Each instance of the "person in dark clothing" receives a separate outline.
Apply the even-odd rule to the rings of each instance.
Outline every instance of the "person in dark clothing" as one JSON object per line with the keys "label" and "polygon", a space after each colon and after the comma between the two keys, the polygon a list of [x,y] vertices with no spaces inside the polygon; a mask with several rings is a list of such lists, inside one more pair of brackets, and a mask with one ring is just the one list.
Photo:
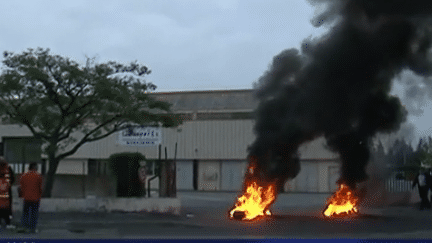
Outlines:
{"label": "person in dark clothing", "polygon": [[432,205],[432,169],[428,169],[428,170],[425,175],[426,177],[426,181],[428,188],[428,194],[430,190],[431,191],[430,198],[430,202]]}
{"label": "person in dark clothing", "polygon": [[419,195],[421,199],[420,210],[424,210],[426,208],[431,208],[431,206],[428,198],[428,194],[429,188],[427,182],[427,177],[425,172],[421,171],[416,175],[416,176],[412,186],[413,190],[416,185],[418,186],[419,194]]}
{"label": "person in dark clothing", "polygon": [[[10,201],[9,204],[10,204],[9,209],[9,217],[11,221],[13,218],[12,207],[13,203],[12,198],[13,198],[12,193],[12,186],[15,182],[15,179],[14,172],[11,166],[8,166],[9,178],[11,187],[10,185],[9,190],[9,196],[10,194],[9,201]],[[7,227],[10,228],[15,228],[15,226],[11,225]]]}

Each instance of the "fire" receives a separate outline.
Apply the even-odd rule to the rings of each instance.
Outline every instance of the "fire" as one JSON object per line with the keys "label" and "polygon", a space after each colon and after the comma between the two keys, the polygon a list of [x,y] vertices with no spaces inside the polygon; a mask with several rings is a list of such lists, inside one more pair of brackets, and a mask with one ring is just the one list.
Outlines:
{"label": "fire", "polygon": [[343,184],[341,184],[338,191],[331,197],[329,198],[327,207],[323,214],[328,217],[335,216],[343,216],[358,213],[357,203],[358,199],[358,197],[354,195],[353,191],[351,191],[349,187]]}
{"label": "fire", "polygon": [[234,212],[243,212],[244,216],[241,220],[251,220],[257,217],[267,215],[271,215],[271,211],[267,209],[270,204],[275,200],[275,188],[273,185],[269,185],[266,190],[262,187],[258,186],[256,182],[251,182],[248,186],[245,193],[239,198],[234,208],[230,212],[230,218],[234,218]]}

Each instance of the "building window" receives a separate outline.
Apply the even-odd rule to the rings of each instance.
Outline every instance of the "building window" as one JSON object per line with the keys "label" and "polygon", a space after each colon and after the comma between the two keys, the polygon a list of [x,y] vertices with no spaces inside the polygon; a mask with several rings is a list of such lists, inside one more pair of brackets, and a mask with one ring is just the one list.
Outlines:
{"label": "building window", "polygon": [[88,175],[96,175],[94,176],[103,175],[107,175],[108,171],[107,167],[108,165],[109,164],[105,161],[100,160],[96,159],[89,159],[88,162]]}
{"label": "building window", "polygon": [[94,159],[89,159],[88,162],[88,175],[98,175],[98,161]]}

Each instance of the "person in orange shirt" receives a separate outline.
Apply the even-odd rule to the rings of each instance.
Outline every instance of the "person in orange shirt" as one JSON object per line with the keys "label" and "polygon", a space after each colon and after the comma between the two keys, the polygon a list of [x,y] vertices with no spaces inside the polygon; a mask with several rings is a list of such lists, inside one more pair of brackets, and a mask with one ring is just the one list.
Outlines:
{"label": "person in orange shirt", "polygon": [[23,212],[21,220],[22,226],[27,229],[25,230],[33,233],[37,232],[36,228],[39,210],[40,202],[42,195],[42,176],[37,172],[38,168],[37,163],[31,163],[29,166],[29,171],[21,176],[20,181],[21,195],[24,201],[23,206]]}

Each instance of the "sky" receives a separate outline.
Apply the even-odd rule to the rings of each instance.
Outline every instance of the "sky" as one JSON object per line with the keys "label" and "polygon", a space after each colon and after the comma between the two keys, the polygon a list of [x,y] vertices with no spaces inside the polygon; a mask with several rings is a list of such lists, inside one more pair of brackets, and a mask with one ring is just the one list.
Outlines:
{"label": "sky", "polygon": [[[95,57],[97,62],[116,61],[126,64],[135,60],[151,69],[151,74],[146,77],[146,81],[154,83],[157,87],[156,92],[164,92],[202,90],[251,89],[255,81],[267,70],[274,56],[287,48],[299,48],[303,39],[310,37],[318,37],[329,30],[327,25],[316,29],[311,23],[311,18],[321,10],[311,5],[305,0],[122,0],[76,0],[72,1],[56,0],[42,0],[36,1],[24,0],[2,1],[0,12],[0,51],[22,52],[28,48],[49,48],[51,53],[69,57],[83,64],[86,57]],[[409,120],[414,136],[413,141],[419,137],[431,134],[430,124],[432,113],[427,92],[421,92],[421,82],[417,80],[409,87],[417,87],[417,91],[406,92],[408,86],[403,82],[395,82],[393,93],[399,96],[410,112]]]}

